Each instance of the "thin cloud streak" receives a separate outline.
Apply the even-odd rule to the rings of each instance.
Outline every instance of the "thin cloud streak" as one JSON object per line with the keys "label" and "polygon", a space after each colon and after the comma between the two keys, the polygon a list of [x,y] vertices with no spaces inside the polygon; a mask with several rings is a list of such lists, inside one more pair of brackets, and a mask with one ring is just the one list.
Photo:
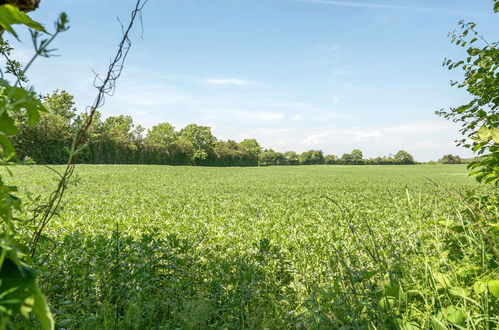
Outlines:
{"label": "thin cloud streak", "polygon": [[480,12],[476,12],[472,13],[463,11],[448,9],[425,7],[418,7],[410,6],[394,5],[378,3],[366,2],[353,2],[349,1],[329,0],[289,0],[289,1],[306,3],[330,5],[348,7],[374,8],[383,9],[396,9],[416,11],[431,12],[436,12],[454,14],[468,14],[483,15],[487,15],[487,13]]}
{"label": "thin cloud streak", "polygon": [[235,78],[219,79],[213,78],[209,78],[204,81],[204,83],[210,85],[222,85],[220,86],[227,85],[234,85],[241,86],[254,85],[255,83],[251,81]]}

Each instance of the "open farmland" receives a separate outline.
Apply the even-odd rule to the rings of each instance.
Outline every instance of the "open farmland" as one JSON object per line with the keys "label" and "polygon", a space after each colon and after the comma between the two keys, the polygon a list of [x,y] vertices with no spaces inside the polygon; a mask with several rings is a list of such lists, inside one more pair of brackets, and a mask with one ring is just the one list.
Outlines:
{"label": "open farmland", "polygon": [[[59,325],[66,328],[112,327],[118,322],[120,328],[341,328],[359,328],[417,324],[427,328],[445,316],[434,314],[452,305],[457,308],[455,324],[462,326],[497,322],[497,317],[490,313],[497,311],[497,297],[466,291],[467,297],[441,291],[452,287],[461,288],[474,284],[473,271],[484,267],[479,245],[484,243],[470,231],[478,249],[460,251],[458,257],[446,243],[448,232],[453,223],[464,219],[459,212],[464,206],[445,190],[460,191],[480,188],[472,179],[467,178],[465,166],[300,166],[244,168],[213,168],[127,165],[99,166],[82,165],[77,168],[77,179],[69,189],[63,209],[47,228],[47,238],[42,245],[45,271],[40,276],[41,285],[51,304],[57,309],[56,318]],[[54,186],[54,173],[44,166],[27,167],[12,168],[23,196],[29,186],[31,198],[49,193]],[[30,210],[29,199],[24,198],[26,209]]]}

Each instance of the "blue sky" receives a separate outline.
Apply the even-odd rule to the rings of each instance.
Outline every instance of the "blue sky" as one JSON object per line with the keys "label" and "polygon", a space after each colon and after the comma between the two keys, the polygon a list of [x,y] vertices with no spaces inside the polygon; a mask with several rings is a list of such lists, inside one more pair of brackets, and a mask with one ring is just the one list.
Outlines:
{"label": "blue sky", "polygon": [[[491,40],[499,40],[499,16],[492,15],[492,0],[342,0],[150,0],[143,13],[143,40],[139,25],[132,36],[133,45],[122,77],[112,98],[108,98],[102,112],[104,117],[122,114],[132,115],[136,123],[148,128],[159,122],[170,122],[179,129],[190,123],[212,126],[215,135],[222,139],[257,138],[263,147],[280,151],[318,149],[338,155],[359,147],[367,157],[386,155],[404,148],[421,161],[437,159],[447,152],[469,157],[469,152],[454,145],[458,127],[433,114],[437,109],[463,104],[468,95],[448,85],[450,80],[460,78],[460,73],[445,70],[441,64],[445,57],[461,59],[465,56],[464,49],[452,45],[446,35],[462,19],[476,22],[481,32]],[[126,23],[133,0],[42,0],[40,9],[31,15],[49,27],[60,11],[67,11],[72,28],[56,41],[59,57],[39,60],[29,74],[38,92],[46,93],[58,88],[74,94],[79,109],[83,110],[94,98],[92,70],[103,73],[121,35],[117,17]],[[20,59],[27,60],[31,51],[29,39],[24,35],[17,52]]]}

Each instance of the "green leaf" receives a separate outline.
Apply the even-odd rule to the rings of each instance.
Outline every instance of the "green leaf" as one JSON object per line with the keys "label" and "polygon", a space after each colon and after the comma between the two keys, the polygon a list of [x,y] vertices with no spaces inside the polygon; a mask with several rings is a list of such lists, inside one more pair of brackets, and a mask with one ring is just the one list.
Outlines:
{"label": "green leaf", "polygon": [[18,24],[23,24],[35,30],[40,31],[46,32],[43,26],[39,23],[33,20],[25,13],[19,10],[16,6],[8,5],[0,5],[0,25],[6,30],[17,38],[17,34],[11,25]]}
{"label": "green leaf", "polygon": [[400,286],[398,283],[394,283],[392,284],[389,280],[385,280],[383,284],[384,292],[385,296],[392,297],[398,297],[400,290]]}
{"label": "green leaf", "polygon": [[487,287],[485,283],[481,281],[474,282],[473,289],[476,294],[480,294],[484,292],[485,292]]}
{"label": "green leaf", "polygon": [[6,135],[13,135],[18,134],[19,130],[15,125],[15,123],[13,119],[5,112],[0,116],[0,132],[4,133]]}
{"label": "green leaf", "polygon": [[467,316],[463,309],[452,305],[447,307],[442,310],[442,314],[446,320],[454,324],[463,324],[467,317]]}
{"label": "green leaf", "polygon": [[15,153],[15,149],[13,145],[9,139],[5,136],[0,134],[0,144],[2,147],[4,151],[4,157],[7,158],[11,155]]}
{"label": "green leaf", "polygon": [[491,281],[487,281],[487,285],[490,292],[493,296],[499,298],[499,280],[489,280]]}
{"label": "green leaf", "polygon": [[458,287],[452,287],[449,291],[449,293],[455,296],[466,298],[469,297],[470,292],[468,291],[470,290]]}
{"label": "green leaf", "polygon": [[491,135],[494,142],[494,143],[499,144],[499,128],[493,128],[492,131]]}
{"label": "green leaf", "polygon": [[54,322],[49,308],[36,282],[36,274],[34,270],[28,267],[19,260],[16,251],[10,250],[9,255],[6,257],[0,270],[0,293],[3,297],[0,300],[0,306],[7,310],[7,314],[12,316],[21,315],[27,316],[32,311],[35,313],[42,325],[43,329],[50,330],[54,329]]}
{"label": "green leaf", "polygon": [[483,126],[477,131],[477,133],[478,137],[483,141],[488,141],[490,138],[490,131],[487,127]]}
{"label": "green leaf", "polygon": [[451,282],[449,276],[446,275],[438,272],[434,272],[433,275],[434,278],[436,282],[438,288],[447,288],[451,287]]}
{"label": "green leaf", "polygon": [[53,318],[49,307],[41,291],[37,285],[34,289],[34,294],[33,296],[35,300],[33,307],[33,311],[42,325],[43,329],[54,329],[55,325],[55,322]]}

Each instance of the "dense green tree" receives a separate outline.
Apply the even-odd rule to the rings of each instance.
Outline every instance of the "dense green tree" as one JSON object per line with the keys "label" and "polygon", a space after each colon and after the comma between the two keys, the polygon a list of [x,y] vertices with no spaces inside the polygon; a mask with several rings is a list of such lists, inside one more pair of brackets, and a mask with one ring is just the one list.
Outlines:
{"label": "dense green tree", "polygon": [[50,113],[58,115],[64,118],[69,121],[75,118],[77,114],[77,110],[75,106],[74,97],[70,94],[64,90],[60,91],[56,89],[52,94],[46,95],[43,99],[43,103],[47,110],[48,109]]}
{"label": "dense green tree", "polygon": [[209,153],[212,149],[217,139],[212,135],[211,128],[206,126],[201,126],[194,124],[189,124],[180,131],[180,136],[184,139],[192,144],[193,152],[191,156],[191,162],[195,164],[196,163],[207,158]]}
{"label": "dense green tree", "polygon": [[147,135],[144,139],[144,145],[151,147],[158,148],[162,148],[168,150],[169,146],[178,138],[178,134],[175,130],[174,126],[169,123],[161,123],[154,126],[147,131]]}
{"label": "dense green tree", "polygon": [[351,158],[353,162],[358,163],[362,162],[363,160],[363,154],[361,150],[359,149],[355,149],[349,154],[351,154]]}
{"label": "dense green tree", "polygon": [[406,151],[402,150],[400,150],[395,154],[394,159],[395,162],[401,164],[413,164],[414,162],[414,157]]}
{"label": "dense green tree", "polygon": [[298,165],[299,163],[299,156],[296,152],[292,151],[288,151],[284,153],[286,166],[287,165]]}
{"label": "dense green tree", "polygon": [[66,149],[70,146],[74,132],[74,119],[76,116],[76,110],[74,106],[73,96],[64,91],[55,90],[52,94],[44,96],[42,100],[47,112],[42,112],[40,120],[37,125],[32,127],[24,120],[20,118],[17,120],[20,128],[20,134],[13,139],[14,144],[18,147],[18,153],[20,157],[24,157],[28,156],[39,163],[47,164],[62,163],[67,161],[68,155]]}
{"label": "dense green tree", "polygon": [[282,165],[286,164],[286,157],[281,153],[277,152],[272,149],[266,149],[259,154],[259,165],[263,166],[276,165]]}
{"label": "dense green tree", "polygon": [[239,146],[246,149],[251,156],[256,159],[258,159],[259,154],[263,151],[260,145],[257,141],[256,139],[245,139],[239,143]]}
{"label": "dense green tree", "polygon": [[326,155],[324,159],[325,163],[325,164],[332,165],[337,163],[338,161],[338,157],[335,155]]}
{"label": "dense green tree", "polygon": [[309,150],[309,151],[303,152],[299,157],[299,163],[305,165],[320,164],[324,164],[324,156],[321,150]]}
{"label": "dense green tree", "polygon": [[443,164],[461,164],[463,161],[460,156],[449,154],[445,155],[438,161],[441,162]]}

